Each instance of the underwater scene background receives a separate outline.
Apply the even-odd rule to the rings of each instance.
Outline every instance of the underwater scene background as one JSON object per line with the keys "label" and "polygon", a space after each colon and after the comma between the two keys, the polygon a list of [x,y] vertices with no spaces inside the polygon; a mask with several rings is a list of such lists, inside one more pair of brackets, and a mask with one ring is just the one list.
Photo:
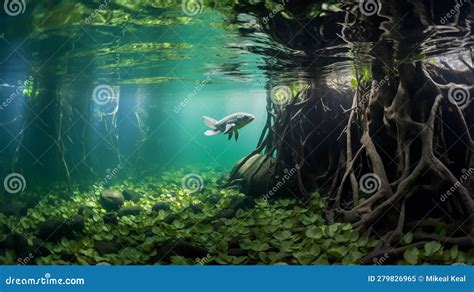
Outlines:
{"label": "underwater scene background", "polygon": [[474,264],[474,197],[472,33],[472,0],[448,1],[442,4],[431,1],[261,1],[226,0],[140,1],[5,0],[0,21],[0,265],[156,265],[168,264],[229,265]]}

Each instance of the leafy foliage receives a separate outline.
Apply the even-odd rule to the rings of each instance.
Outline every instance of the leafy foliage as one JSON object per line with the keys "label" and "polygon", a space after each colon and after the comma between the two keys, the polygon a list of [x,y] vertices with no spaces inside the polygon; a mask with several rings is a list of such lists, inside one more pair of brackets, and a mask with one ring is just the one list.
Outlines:
{"label": "leafy foliage", "polygon": [[[346,223],[326,224],[322,216],[326,202],[318,193],[314,193],[307,206],[303,207],[294,199],[282,199],[272,202],[257,198],[255,207],[250,209],[237,209],[234,218],[221,218],[219,213],[230,206],[231,202],[245,196],[234,189],[224,189],[218,186],[223,174],[212,171],[201,173],[205,186],[200,193],[190,194],[181,188],[181,179],[187,173],[183,170],[164,172],[160,177],[144,177],[140,183],[136,183],[131,178],[111,188],[118,190],[131,189],[143,195],[138,202],[126,201],[125,206],[138,206],[144,209],[140,214],[120,217],[116,225],[104,222],[103,218],[107,213],[99,203],[100,188],[96,185],[93,192],[72,191],[70,199],[59,196],[60,188],[55,189],[18,221],[15,217],[0,214],[0,219],[13,231],[24,236],[30,245],[39,240],[36,236],[39,225],[50,218],[72,218],[82,207],[85,220],[85,233],[74,239],[63,238],[57,242],[46,242],[44,246],[50,254],[36,257],[37,264],[50,265],[77,264],[81,265],[110,264],[174,264],[178,265],[205,264],[237,265],[242,264],[299,264],[303,265],[356,264],[376,246],[378,241],[363,234]],[[447,251],[439,242],[428,242],[422,250],[411,246],[405,252],[400,264],[414,264],[426,262],[472,262],[473,254],[460,251],[456,245]],[[170,240],[180,240],[205,249],[209,252],[208,259],[190,258],[178,253],[167,258],[160,256],[160,247]],[[7,250],[0,258],[2,264],[16,264],[15,251]],[[105,253],[97,249],[98,243],[114,244],[116,250]],[[170,210],[161,210],[154,212],[152,208],[156,202],[170,203]],[[411,243],[412,235],[408,233],[402,241],[407,245]],[[190,206],[200,206],[203,212],[194,212]],[[216,196],[221,197],[217,203],[211,203],[209,199]],[[165,222],[170,215],[176,215],[175,219]]]}

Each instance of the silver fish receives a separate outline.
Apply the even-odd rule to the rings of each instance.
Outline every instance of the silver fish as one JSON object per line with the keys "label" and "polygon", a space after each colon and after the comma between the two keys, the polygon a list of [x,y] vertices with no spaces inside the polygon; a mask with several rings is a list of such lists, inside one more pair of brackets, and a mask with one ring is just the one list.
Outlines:
{"label": "silver fish", "polygon": [[234,134],[237,142],[239,135],[238,130],[250,123],[255,119],[255,116],[249,113],[239,112],[240,113],[235,113],[228,116],[218,121],[211,117],[203,116],[204,123],[213,130],[207,130],[204,134],[207,136],[212,136],[217,135],[222,133],[229,135],[229,141]]}

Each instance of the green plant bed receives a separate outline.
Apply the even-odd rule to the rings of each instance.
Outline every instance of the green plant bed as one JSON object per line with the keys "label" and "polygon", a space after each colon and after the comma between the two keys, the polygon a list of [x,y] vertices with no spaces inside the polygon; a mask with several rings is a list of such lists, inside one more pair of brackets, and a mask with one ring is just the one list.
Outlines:
{"label": "green plant bed", "polygon": [[[101,188],[94,186],[94,192],[73,191],[69,201],[53,193],[45,197],[22,218],[0,214],[0,221],[5,229],[24,238],[29,248],[23,255],[17,255],[20,251],[9,248],[0,253],[0,264],[17,264],[23,261],[25,254],[32,258],[27,264],[51,265],[55,264],[62,265],[70,264],[87,265],[107,264],[114,265],[211,264],[234,265],[246,264],[269,265],[279,264],[300,265],[356,264],[378,244],[378,240],[352,228],[351,224],[341,223],[327,225],[324,219],[326,199],[317,193],[312,194],[311,200],[303,205],[295,199],[281,199],[269,202],[262,198],[255,200],[255,206],[247,209],[243,208],[230,210],[231,216],[221,216],[225,210],[229,214],[229,205],[246,196],[237,190],[223,188],[217,183],[223,174],[211,171],[200,174],[205,185],[199,192],[191,193],[183,188],[181,179],[186,173],[182,170],[165,172],[159,178],[145,177],[138,183],[130,179],[107,188],[115,190],[132,190],[141,195],[137,201],[125,201],[124,207],[138,207],[142,210],[139,214],[117,217],[116,222],[107,222],[103,217],[109,213],[100,206],[99,199]],[[456,246],[446,247],[437,242],[430,242],[421,247],[410,246],[412,234],[408,233],[402,241],[401,245],[409,246],[400,258],[374,259],[374,264],[436,264],[473,263],[473,250],[463,251]],[[83,220],[83,229],[72,237],[63,237],[53,241],[39,238],[38,231],[49,218],[62,218],[67,225],[78,212]],[[152,206],[160,202],[170,207],[155,211]],[[4,242],[8,234],[4,234],[0,240]]]}

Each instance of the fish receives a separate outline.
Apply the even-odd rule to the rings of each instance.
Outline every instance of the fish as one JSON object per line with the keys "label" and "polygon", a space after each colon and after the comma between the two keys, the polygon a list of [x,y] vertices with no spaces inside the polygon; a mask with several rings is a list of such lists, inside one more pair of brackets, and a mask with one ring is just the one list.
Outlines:
{"label": "fish", "polygon": [[242,128],[252,122],[255,118],[255,116],[251,114],[242,112],[238,112],[230,115],[218,121],[215,119],[207,116],[203,116],[204,123],[211,129],[205,132],[204,135],[209,136],[214,136],[220,134],[228,134],[229,141],[234,135],[236,142],[240,136],[238,130]]}

